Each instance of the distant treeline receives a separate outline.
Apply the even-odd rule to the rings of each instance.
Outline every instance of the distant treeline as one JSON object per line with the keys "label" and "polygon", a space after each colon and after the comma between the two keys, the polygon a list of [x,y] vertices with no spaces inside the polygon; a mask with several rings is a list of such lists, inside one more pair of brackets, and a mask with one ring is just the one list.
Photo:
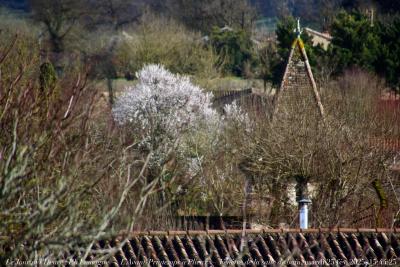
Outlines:
{"label": "distant treeline", "polygon": [[[383,12],[391,12],[400,10],[400,6],[396,0],[295,0],[251,0],[250,3],[255,6],[257,6],[262,16],[270,17],[279,16],[281,12],[286,10],[292,12],[292,15],[297,16],[303,16],[312,14],[318,16],[318,9],[329,6],[338,8],[342,7],[347,9],[358,8],[363,8],[369,6],[373,6],[380,9]],[[2,5],[11,8],[28,10],[30,5],[30,0],[1,0],[0,5]],[[158,0],[152,2],[156,2],[161,6],[165,6],[170,2],[174,2],[169,0]],[[131,1],[125,1],[128,2],[141,2],[136,0]],[[201,2],[207,2],[206,0]]]}
{"label": "distant treeline", "polygon": [[14,9],[29,11],[29,7],[28,0],[0,0],[0,6],[1,6]]}
{"label": "distant treeline", "polygon": [[[36,36],[40,39],[42,54],[54,64],[58,73],[65,67],[73,54],[81,58],[84,63],[90,63],[96,67],[96,75],[112,79],[123,76],[130,77],[146,63],[162,63],[175,72],[205,77],[213,73],[217,75],[231,75],[249,79],[254,78],[279,84],[289,50],[294,38],[295,18],[300,17],[303,25],[307,25],[317,30],[328,30],[334,38],[332,44],[326,52],[320,47],[313,47],[309,37],[303,36],[311,63],[317,76],[323,80],[332,75],[339,75],[349,68],[359,67],[384,77],[392,88],[399,88],[399,79],[400,63],[399,54],[400,18],[398,14],[400,7],[395,0],[364,1],[356,0],[271,0],[267,1],[255,0],[129,0],[22,0],[20,1],[0,1],[5,6],[25,9],[27,16],[39,30]],[[280,19],[275,39],[253,30],[257,20],[268,16]],[[167,42],[171,47],[162,48]],[[17,27],[11,21],[12,28]]]}
{"label": "distant treeline", "polygon": [[287,16],[300,17],[305,22],[314,26],[328,28],[334,17],[340,10],[353,11],[357,10],[360,11],[369,11],[373,9],[376,12],[382,14],[395,13],[400,11],[399,1],[395,0],[251,0],[252,4],[257,7],[260,15],[266,17],[283,17]]}
{"label": "distant treeline", "polygon": [[[119,6],[123,4],[126,12],[133,12],[135,14],[138,6],[146,6],[164,15],[171,16],[179,19],[186,24],[198,30],[209,32],[216,22],[220,26],[228,25],[237,15],[243,14],[243,25],[247,19],[246,16],[254,17],[255,13],[258,17],[283,17],[288,16],[299,17],[306,23],[317,27],[328,28],[336,14],[341,10],[352,11],[356,10],[361,11],[373,11],[380,14],[392,14],[400,11],[400,6],[397,0],[205,0],[201,1],[187,0],[138,0],[124,1],[116,0],[108,1],[98,0],[94,1],[86,0],[79,1],[80,2],[91,8],[107,3],[113,11],[118,11]],[[9,8],[21,10],[28,12],[40,3],[46,2],[46,0],[0,0],[0,5]],[[51,1],[53,5],[61,5],[64,0],[55,0]],[[69,0],[73,6],[75,0]],[[227,17],[227,13],[232,13],[228,16]]]}

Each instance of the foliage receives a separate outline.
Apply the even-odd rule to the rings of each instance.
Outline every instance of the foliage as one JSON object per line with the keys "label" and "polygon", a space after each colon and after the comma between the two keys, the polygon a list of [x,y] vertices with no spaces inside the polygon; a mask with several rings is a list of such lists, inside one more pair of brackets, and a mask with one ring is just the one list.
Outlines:
{"label": "foliage", "polygon": [[338,58],[338,70],[342,70],[355,65],[362,67],[368,70],[374,70],[374,66],[378,59],[380,43],[380,40],[375,27],[371,27],[369,20],[366,16],[358,12],[354,12],[348,13],[343,11],[338,14],[331,27],[333,39],[332,42],[332,52],[334,56]]}
{"label": "foliage", "polygon": [[379,29],[379,34],[381,41],[381,45],[380,50],[379,59],[376,63],[376,68],[378,72],[384,75],[387,81],[391,86],[399,88],[400,82],[400,75],[399,77],[400,69],[400,16],[398,15],[390,21],[386,22],[382,22],[378,25]]}
{"label": "foliage", "polygon": [[41,90],[45,93],[48,93],[48,91],[54,89],[55,84],[57,80],[57,79],[54,67],[50,62],[44,62],[40,67],[40,74],[39,78]]}
{"label": "foliage", "polygon": [[245,64],[253,64],[252,46],[252,42],[250,37],[245,31],[241,30],[235,30],[228,28],[214,28],[211,34],[210,39],[212,45],[218,54],[218,65],[220,65],[225,73],[229,74],[233,74],[239,76],[245,76]]}
{"label": "foliage", "polygon": [[399,71],[398,57],[399,53],[399,46],[398,42],[400,34],[400,24],[398,16],[391,17],[391,19],[381,19],[373,28],[367,17],[359,12],[355,11],[348,13],[343,11],[338,14],[332,25],[332,34],[333,38],[329,53],[330,57],[337,59],[336,73],[340,73],[353,66],[357,66],[370,71],[374,71],[385,77],[389,85],[393,88],[398,87],[399,83],[398,73]]}
{"label": "foliage", "polygon": [[[331,26],[331,34],[333,38],[332,42],[327,51],[318,46],[312,46],[310,37],[304,34],[301,37],[305,44],[306,51],[311,65],[315,74],[320,80],[325,81],[333,74],[339,75],[344,71],[355,66],[363,68],[363,69],[381,74],[385,77],[389,85],[395,88],[399,84],[397,72],[399,71],[397,62],[398,52],[399,27],[398,18],[393,18],[388,21],[383,20],[373,27],[368,17],[359,11],[353,11],[348,12],[342,11],[335,17]],[[291,16],[279,22],[277,27],[278,53],[280,57],[280,61],[270,60],[272,76],[272,81],[276,84],[280,82],[285,66],[285,61],[288,57],[291,45],[296,36],[293,30],[295,27],[295,21]]]}
{"label": "foliage", "polygon": [[182,26],[171,20],[163,18],[158,18],[151,15],[145,17],[135,31],[125,31],[121,37],[123,41],[117,49],[116,54],[117,66],[120,73],[134,73],[142,68],[145,64],[162,64],[172,71],[177,73],[194,75],[200,77],[213,77],[217,75],[217,71],[214,66],[214,62],[216,57],[211,49],[204,45],[199,34],[189,31]]}
{"label": "foliage", "polygon": [[[259,66],[259,76],[263,79],[264,85],[264,90],[266,89],[268,80],[269,81],[275,81],[275,83],[277,83],[276,78],[277,80],[277,77],[274,79],[274,71],[278,70],[278,66],[280,63],[280,58],[277,53],[277,48],[275,44],[271,42],[268,42],[264,47],[260,48],[258,52]],[[277,76],[278,76],[276,73],[275,74]]]}

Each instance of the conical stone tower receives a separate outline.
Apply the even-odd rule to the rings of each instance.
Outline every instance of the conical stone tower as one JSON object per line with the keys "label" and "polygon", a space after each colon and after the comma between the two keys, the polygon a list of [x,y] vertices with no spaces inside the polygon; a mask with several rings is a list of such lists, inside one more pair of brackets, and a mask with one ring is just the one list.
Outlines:
{"label": "conical stone tower", "polygon": [[291,120],[298,120],[306,117],[320,120],[320,119],[324,117],[324,109],[322,105],[319,93],[315,82],[302,39],[300,37],[300,28],[298,24],[297,34],[297,38],[294,40],[285,71],[281,85],[275,100],[274,121]]}
{"label": "conical stone tower", "polygon": [[318,147],[324,143],[320,142],[325,138],[325,132],[321,130],[325,124],[324,114],[324,110],[315,80],[314,79],[303,42],[300,36],[301,32],[298,22],[297,33],[297,37],[293,42],[280,89],[276,96],[271,128],[269,129],[270,133],[270,138],[273,138],[273,149],[277,150],[278,160],[280,159],[292,170],[287,173],[282,173],[283,176],[287,175],[291,175],[288,185],[288,191],[291,201],[308,201],[309,194],[308,189],[308,184],[314,182],[309,179],[316,176],[320,167],[318,159],[324,156],[318,153]]}

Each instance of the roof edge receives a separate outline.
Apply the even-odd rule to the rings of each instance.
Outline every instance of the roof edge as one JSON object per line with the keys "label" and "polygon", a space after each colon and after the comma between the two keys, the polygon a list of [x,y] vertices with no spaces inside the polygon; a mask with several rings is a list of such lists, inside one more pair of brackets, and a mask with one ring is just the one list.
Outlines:
{"label": "roof edge", "polygon": [[[329,228],[320,228],[302,229],[298,228],[282,229],[284,228],[274,229],[267,228],[261,229],[246,229],[245,232],[247,234],[261,234],[284,233],[400,233],[400,228],[349,228],[331,227]],[[187,235],[191,236],[196,235],[215,235],[238,234],[242,234],[243,230],[241,229],[228,229],[226,230],[190,230],[186,231],[180,230],[156,231],[133,231],[129,233],[125,232],[121,232],[119,236],[183,236]]]}

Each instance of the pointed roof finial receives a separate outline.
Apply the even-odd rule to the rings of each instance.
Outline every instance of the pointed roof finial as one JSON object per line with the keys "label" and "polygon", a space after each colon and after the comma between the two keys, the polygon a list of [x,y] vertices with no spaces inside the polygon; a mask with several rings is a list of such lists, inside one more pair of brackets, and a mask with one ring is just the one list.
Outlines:
{"label": "pointed roof finial", "polygon": [[297,27],[295,31],[297,35],[297,39],[298,37],[299,39],[302,32],[302,30],[300,26],[300,18],[297,18]]}

